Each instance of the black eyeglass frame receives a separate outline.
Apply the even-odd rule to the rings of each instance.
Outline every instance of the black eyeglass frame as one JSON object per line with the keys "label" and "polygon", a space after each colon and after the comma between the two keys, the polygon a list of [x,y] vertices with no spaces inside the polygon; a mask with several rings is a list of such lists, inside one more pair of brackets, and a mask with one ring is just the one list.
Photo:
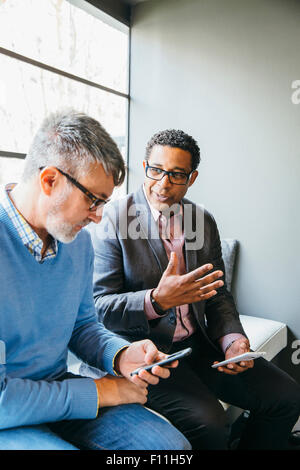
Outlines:
{"label": "black eyeglass frame", "polygon": [[[74,185],[81,191],[92,201],[93,201],[90,207],[89,208],[90,211],[93,211],[104,206],[105,204],[109,202],[109,200],[104,200],[100,198],[98,198],[74,178],[57,167],[54,167],[63,175]],[[40,170],[41,170],[45,167],[41,167]]]}
{"label": "black eyeglass frame", "polygon": [[[163,170],[163,169],[146,164],[146,170],[145,168],[146,177],[153,180],[160,181],[167,175],[168,175],[169,182],[172,184],[179,185],[186,185],[188,182],[190,177],[194,170],[193,170],[187,174],[183,172],[171,171]],[[184,183],[175,183],[170,179],[170,175],[175,175],[173,174],[177,174],[184,175],[186,178],[186,182]],[[161,178],[155,178],[151,177],[147,174],[148,170],[148,169],[152,169],[159,170],[161,173]]]}

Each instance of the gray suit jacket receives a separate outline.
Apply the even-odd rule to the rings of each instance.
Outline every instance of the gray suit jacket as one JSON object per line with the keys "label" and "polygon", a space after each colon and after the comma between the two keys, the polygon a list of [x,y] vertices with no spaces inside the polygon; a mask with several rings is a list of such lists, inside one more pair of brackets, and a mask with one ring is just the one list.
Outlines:
{"label": "gray suit jacket", "polygon": [[[100,225],[91,224],[89,228],[95,253],[94,280],[94,298],[99,319],[109,329],[131,341],[150,338],[161,351],[169,352],[176,325],[176,313],[175,308],[169,310],[167,315],[158,319],[148,321],[144,312],[144,300],[147,290],[157,286],[164,271],[168,264],[168,259],[142,188],[138,191],[108,205],[104,212]],[[190,214],[192,222],[190,233],[186,233],[188,223],[184,222],[185,234],[185,253],[187,272],[209,262],[213,264],[215,269],[224,271],[219,234],[215,221],[210,213],[188,200],[183,198],[184,214]],[[196,319],[208,340],[218,349],[217,339],[229,333],[240,333],[245,335],[232,297],[226,288],[226,284],[220,288],[217,295],[207,301],[198,302],[191,305]]]}

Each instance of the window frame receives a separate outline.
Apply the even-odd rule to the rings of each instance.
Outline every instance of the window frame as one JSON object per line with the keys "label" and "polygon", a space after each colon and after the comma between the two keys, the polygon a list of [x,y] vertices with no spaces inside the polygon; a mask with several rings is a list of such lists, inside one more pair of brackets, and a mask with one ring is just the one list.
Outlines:
{"label": "window frame", "polygon": [[[85,0],[65,0],[70,4],[83,10],[99,19],[112,27],[116,28],[128,34],[128,54],[127,61],[128,65],[127,76],[127,93],[105,86],[100,83],[89,80],[77,75],[68,72],[15,52],[6,48],[0,47],[0,54],[10,57],[13,60],[17,60],[66,78],[103,91],[109,93],[119,96],[126,99],[127,105],[126,120],[127,118],[126,127],[125,143],[126,149],[125,162],[128,168],[129,152],[129,134],[130,90],[130,60],[131,38],[131,31],[130,26],[122,23],[101,10],[100,7],[96,7],[92,5]],[[14,158],[21,159],[25,159],[27,153],[21,153],[13,152],[0,148],[0,157]],[[128,179],[126,176],[126,194],[128,191]]]}

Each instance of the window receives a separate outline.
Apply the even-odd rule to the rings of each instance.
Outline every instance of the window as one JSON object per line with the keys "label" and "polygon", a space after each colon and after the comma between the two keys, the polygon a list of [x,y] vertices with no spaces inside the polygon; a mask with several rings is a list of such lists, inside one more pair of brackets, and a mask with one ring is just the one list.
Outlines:
{"label": "window", "polygon": [[23,161],[34,134],[44,117],[51,112],[66,108],[72,108],[82,111],[99,120],[115,140],[120,149],[125,160],[127,155],[128,89],[128,61],[129,31],[128,27],[114,20],[83,0],[0,0],[0,122],[1,126],[0,141],[0,184],[10,181],[17,181],[22,170]]}

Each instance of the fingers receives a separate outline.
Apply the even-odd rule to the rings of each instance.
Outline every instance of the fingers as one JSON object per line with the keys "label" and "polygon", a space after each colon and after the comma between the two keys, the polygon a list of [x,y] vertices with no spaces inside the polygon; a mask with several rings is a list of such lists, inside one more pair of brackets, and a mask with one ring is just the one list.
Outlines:
{"label": "fingers", "polygon": [[151,372],[144,370],[139,371],[139,374],[134,375],[131,380],[132,382],[141,387],[146,387],[150,384],[151,385],[156,385],[159,383],[159,379],[166,379],[170,377],[170,373],[169,368],[176,368],[179,364],[178,360],[177,360],[163,367],[159,366],[153,366]]}
{"label": "fingers", "polygon": [[[207,273],[213,269],[213,264],[208,263],[182,276],[183,280],[187,283],[196,282],[198,283],[200,287],[204,286],[211,283],[219,278],[223,276],[224,273],[220,270],[215,271],[212,273],[207,275]],[[177,273],[177,266],[178,262],[176,252],[171,252],[171,253],[168,265],[165,271],[164,270],[164,275],[169,275]]]}
{"label": "fingers", "polygon": [[220,367],[216,369],[220,372],[222,372],[228,375],[237,375],[238,373],[237,371],[228,369],[227,367]]}
{"label": "fingers", "polygon": [[170,370],[166,367],[158,366],[154,366],[151,371],[151,373],[159,378],[161,378],[166,379],[170,377]]}
{"label": "fingers", "polygon": [[[145,370],[141,370],[138,375],[138,378],[148,385],[157,385],[159,382],[159,377]],[[160,366],[156,366],[152,369],[155,369]],[[167,371],[169,375],[170,373],[166,368],[166,370]],[[166,376],[165,378],[167,378]]]}
{"label": "fingers", "polygon": [[166,357],[167,356],[162,353],[160,353],[154,343],[150,340],[145,340],[144,343],[145,359],[145,363],[147,364],[151,364]]}
{"label": "fingers", "polygon": [[212,297],[216,295],[218,291],[214,290],[206,294],[198,294],[199,299],[197,300],[204,301],[202,300],[207,300]]}
{"label": "fingers", "polygon": [[177,360],[175,361],[174,361],[163,366],[163,367],[170,368],[174,368],[178,367],[179,363],[179,361]]}
{"label": "fingers", "polygon": [[[222,271],[219,271],[211,275],[190,284],[189,288],[186,290],[186,294],[183,294],[187,297],[182,299],[182,303],[184,303],[183,300],[187,303],[193,303],[191,302],[206,300],[216,295],[218,289],[224,285],[224,282],[221,280],[213,280],[223,275]],[[213,282],[207,283],[212,280]]]}
{"label": "fingers", "polygon": [[[216,369],[220,372],[227,373],[225,374],[232,375],[236,375],[245,371],[250,368],[253,368],[254,364],[253,360],[249,361],[245,361],[240,363],[230,363],[225,366],[219,367]],[[214,364],[218,364],[218,361],[215,361]]]}
{"label": "fingers", "polygon": [[221,279],[220,281],[216,281],[203,287],[200,287],[199,292],[200,292],[199,295],[203,295],[211,292],[212,291],[221,287],[225,284],[224,283]]}
{"label": "fingers", "polygon": [[224,284],[223,280],[219,279],[225,274],[220,270],[217,270],[209,274],[206,274],[214,267],[210,262],[200,267],[189,273],[181,275],[177,275],[177,258],[175,252],[172,252],[170,258],[169,263],[162,277],[158,286],[154,291],[155,295],[155,299],[164,310],[179,305],[207,300],[217,294],[217,289],[221,288]]}
{"label": "fingers", "polygon": [[135,375],[130,378],[131,381],[140,388],[144,389],[148,389],[147,388],[149,384],[147,381],[143,380],[140,376],[140,374],[136,375]]}
{"label": "fingers", "polygon": [[213,290],[215,290],[223,286],[224,284],[223,280],[218,279],[223,276],[223,272],[220,270],[215,271],[207,275],[203,275],[200,277],[202,272],[207,270],[207,267],[212,266],[208,264],[201,267],[187,274],[182,276],[182,280],[186,287],[186,292],[197,292],[200,288],[200,294],[198,295],[203,295],[209,293]]}
{"label": "fingers", "polygon": [[206,274],[212,269],[213,269],[213,265],[209,263],[208,263],[186,274],[185,277],[188,282],[191,281],[196,281],[198,280]]}
{"label": "fingers", "polygon": [[209,283],[213,281],[222,276],[223,276],[223,272],[220,270],[215,271],[209,274],[206,274],[213,269],[213,265],[209,263],[208,263],[196,269],[185,275],[186,279],[189,281],[199,282],[202,285]]}
{"label": "fingers", "polygon": [[198,279],[195,281],[198,287],[203,287],[207,286],[215,282],[222,282],[222,286],[224,284],[223,281],[218,281],[219,278],[223,276],[223,272],[221,270],[217,270],[212,273],[205,276],[200,279]]}
{"label": "fingers", "polygon": [[176,274],[177,272],[177,267],[178,261],[177,257],[176,252],[171,252],[169,262],[165,271],[164,272],[164,276]]}

